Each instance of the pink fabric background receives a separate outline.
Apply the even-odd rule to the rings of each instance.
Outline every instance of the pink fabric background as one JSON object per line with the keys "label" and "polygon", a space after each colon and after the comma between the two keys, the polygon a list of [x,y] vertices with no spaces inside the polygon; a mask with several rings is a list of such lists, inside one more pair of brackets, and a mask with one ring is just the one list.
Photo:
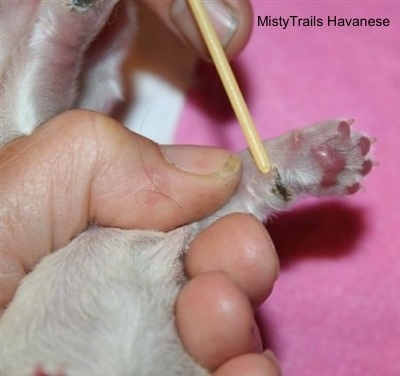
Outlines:
{"label": "pink fabric background", "polygon": [[[388,17],[392,24],[388,27],[297,27],[284,30],[278,27],[254,27],[254,33],[245,51],[233,64],[244,91],[256,123],[263,137],[269,138],[290,129],[334,117],[356,118],[355,127],[377,138],[374,155],[379,164],[364,182],[365,190],[349,198],[319,201],[309,200],[297,206],[294,211],[282,215],[268,226],[281,258],[281,276],[271,297],[257,313],[266,346],[271,347],[280,359],[285,376],[327,375],[332,376],[400,376],[400,209],[399,199],[400,125],[400,2],[283,2],[253,1],[255,16],[318,16],[326,20],[326,16],[351,17]],[[201,85],[191,92],[177,134],[177,140],[182,143],[209,144],[238,150],[245,145],[241,132],[233,116],[213,69],[204,65],[200,71]]]}

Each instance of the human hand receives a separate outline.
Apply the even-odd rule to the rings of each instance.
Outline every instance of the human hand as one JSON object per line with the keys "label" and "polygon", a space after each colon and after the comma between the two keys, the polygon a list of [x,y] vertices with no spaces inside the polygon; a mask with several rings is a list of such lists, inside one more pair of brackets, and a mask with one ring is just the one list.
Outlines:
{"label": "human hand", "polygon": [[[204,2],[211,20],[229,59],[235,56],[242,50],[250,36],[252,27],[252,9],[248,0],[217,0],[207,1]],[[169,29],[189,46],[196,51],[199,56],[203,58],[208,58],[208,53],[202,37],[194,21],[186,0],[167,0],[163,1],[155,0],[141,0],[148,8],[152,10]]]}
{"label": "human hand", "polygon": [[[97,113],[82,111],[70,111],[48,121],[30,136],[17,139],[3,147],[1,151],[1,199],[0,236],[2,240],[1,255],[1,290],[0,305],[4,308],[11,299],[20,280],[45,256],[63,246],[94,222],[104,226],[127,228],[151,228],[165,231],[196,220],[211,213],[226,202],[234,192],[240,173],[240,163],[230,163],[231,168],[226,169],[226,161],[234,157],[223,150],[173,146],[159,147],[150,141],[128,131],[115,121]],[[190,280],[178,297],[176,311],[178,329],[184,344],[193,357],[218,375],[255,374],[277,375],[278,371],[273,361],[267,356],[254,353],[260,349],[257,338],[257,329],[253,317],[253,309],[267,297],[275,280],[278,266],[274,249],[262,225],[250,216],[232,215],[220,220],[197,236],[187,256],[186,267]],[[164,160],[163,153],[170,161]]]}

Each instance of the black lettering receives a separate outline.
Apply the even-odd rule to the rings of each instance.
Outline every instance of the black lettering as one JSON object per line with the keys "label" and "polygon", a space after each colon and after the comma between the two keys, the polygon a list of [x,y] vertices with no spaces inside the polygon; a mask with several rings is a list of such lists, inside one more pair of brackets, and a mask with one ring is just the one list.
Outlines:
{"label": "black lettering", "polygon": [[335,15],[332,19],[329,15],[328,18],[328,26],[331,26],[331,23],[333,23],[333,26],[336,26],[336,17]]}
{"label": "black lettering", "polygon": [[[274,18],[270,16],[257,16],[257,26],[275,27],[279,26],[285,29],[289,26],[298,27],[303,27],[324,26],[324,20],[315,16],[311,16],[308,18],[300,18],[302,17],[292,15],[287,18],[280,17],[278,18]],[[344,27],[388,27],[390,24],[390,19],[386,18],[339,18],[336,16],[327,16],[327,26]]]}
{"label": "black lettering", "polygon": [[343,27],[347,26],[360,27],[377,27],[384,26],[386,27],[390,25],[390,20],[386,18],[384,19],[376,18],[340,18],[328,16],[328,26],[336,26]]}
{"label": "black lettering", "polygon": [[360,19],[355,19],[356,23],[357,23],[359,24],[354,26],[367,26],[369,21],[370,20],[366,21],[368,20],[364,18]]}
{"label": "black lettering", "polygon": [[258,16],[257,19],[257,25],[260,26],[268,26],[268,16],[265,16],[263,20],[262,17]]}
{"label": "black lettering", "polygon": [[342,23],[340,26],[350,26],[352,22],[352,19],[348,20],[345,18],[341,19],[340,18],[338,22],[339,24]]}

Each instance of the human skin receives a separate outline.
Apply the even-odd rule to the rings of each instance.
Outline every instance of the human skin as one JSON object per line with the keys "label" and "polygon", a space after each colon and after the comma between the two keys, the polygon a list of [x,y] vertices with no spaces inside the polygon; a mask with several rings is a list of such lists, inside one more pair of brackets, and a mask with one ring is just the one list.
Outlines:
{"label": "human skin", "polygon": [[[263,356],[246,353],[252,349],[247,346],[240,348],[246,341],[239,340],[239,350],[237,338],[233,341],[228,335],[216,336],[220,323],[229,322],[225,334],[230,332],[237,336],[244,328],[254,324],[252,311],[248,306],[256,307],[268,296],[278,272],[277,258],[273,245],[263,225],[249,215],[231,215],[222,219],[199,235],[193,243],[186,257],[186,269],[189,277],[194,278],[182,291],[178,298],[177,305],[178,326],[183,342],[190,353],[209,367],[218,370],[214,373],[219,376],[254,375],[277,375],[279,372],[275,357],[269,352]],[[238,19],[238,28],[229,43],[224,46],[228,59],[236,56],[246,44],[250,36],[252,27],[252,9],[250,3],[244,0],[226,0],[224,2]],[[208,59],[208,54],[195,27],[188,33],[180,29],[171,17],[172,0],[167,0],[162,2],[151,0],[142,0],[162,21],[174,33],[203,59]],[[266,261],[271,258],[275,259],[270,265],[272,270],[265,271]],[[225,310],[224,299],[228,299],[230,310]],[[244,314],[239,317],[233,314],[237,308]],[[194,329],[196,330],[198,341],[192,341]],[[197,303],[204,310],[198,310],[193,303]],[[227,238],[228,231],[236,237]],[[199,276],[202,276],[201,282],[197,283]],[[214,356],[208,351],[213,348]],[[237,290],[238,284],[243,291]],[[256,326],[255,333],[259,333]],[[215,306],[216,301],[220,306]]]}
{"label": "human skin", "polygon": [[[52,120],[58,122],[63,119],[65,126],[45,125],[33,135],[15,141],[4,147],[2,171],[2,194],[6,201],[2,208],[1,238],[5,241],[6,247],[2,255],[5,286],[10,286],[7,276],[16,282],[45,255],[61,247],[93,222],[103,226],[168,230],[208,215],[225,202],[223,195],[231,196],[239,171],[239,165],[229,162],[230,169],[225,168],[228,155],[216,150],[204,152],[197,148],[164,147],[160,149],[149,141],[131,134],[115,131],[120,125],[100,115],[84,112],[70,112]],[[253,274],[244,275],[246,263],[242,264],[243,259],[251,261],[254,251],[248,238],[252,235],[257,238],[245,225],[245,236],[240,236],[240,230],[248,219],[231,216],[223,220],[231,221],[228,227],[222,220],[198,235],[187,257],[186,268],[190,280],[179,296],[176,305],[176,322],[183,343],[194,358],[217,374],[273,374],[280,373],[269,353],[259,356],[259,340],[251,309],[266,297],[276,276],[276,256],[267,263],[253,263]],[[322,168],[322,180],[317,180],[318,188],[330,186],[332,180],[346,165],[346,157],[329,160],[326,156],[335,156],[336,150],[324,147],[311,154]],[[368,152],[370,140],[357,134],[355,138],[356,154],[362,159]],[[337,125],[338,134],[347,140],[350,122],[343,121]],[[371,161],[366,161],[350,173],[365,175],[372,166]],[[239,243],[241,250],[228,252],[220,259],[220,249],[236,249]],[[4,302],[13,297],[12,285],[5,293]],[[232,243],[232,228],[238,238]],[[302,138],[295,135],[293,142],[298,143]],[[344,186],[351,194],[354,186]],[[189,176],[179,169],[192,171]],[[263,243],[269,243],[264,233]],[[259,283],[266,276],[271,279]]]}
{"label": "human skin", "polygon": [[[10,301],[19,281],[41,258],[63,246],[94,222],[103,226],[127,228],[155,228],[159,230],[168,230],[193,221],[210,214],[227,201],[234,191],[240,175],[240,166],[228,172],[223,169],[226,159],[231,157],[231,153],[216,149],[193,148],[191,152],[184,148],[185,161],[179,159],[181,147],[159,147],[152,142],[127,130],[114,120],[94,112],[70,111],[51,120],[37,129],[32,135],[14,140],[2,148],[1,153],[1,231],[2,287],[1,304],[3,308]],[[262,355],[258,330],[253,317],[253,311],[268,295],[277,276],[278,264],[274,248],[263,226],[250,215],[234,214],[220,220],[199,234],[189,250],[185,265],[189,281],[178,296],[176,307],[178,331],[187,350],[196,360],[219,375],[277,375],[279,371],[269,353]],[[166,183],[159,194],[148,196],[145,211],[138,204],[138,197],[152,181],[154,176]],[[137,190],[130,185],[133,180],[142,182]],[[73,182],[72,186],[66,186],[65,181]]]}
{"label": "human skin", "polygon": [[[176,15],[174,6],[177,1],[169,0],[162,1],[154,0],[141,0],[148,8],[152,10],[165,25],[180,39],[197,53],[200,58],[208,59],[208,53],[197,28],[192,19],[189,8],[185,9],[178,15]],[[224,0],[216,3],[223,4],[236,19],[237,23],[237,28],[228,40],[224,41],[225,52],[228,58],[232,58],[239,54],[246,44],[251,34],[253,17],[252,8],[248,0]],[[213,22],[217,32],[222,29]],[[212,22],[219,17],[211,15]],[[181,17],[184,22],[179,22]]]}
{"label": "human skin", "polygon": [[[129,193],[119,190],[94,197],[96,180],[104,185],[107,181],[126,183],[126,173],[121,162],[120,145],[115,141],[125,138],[127,132],[107,118],[83,112],[73,112],[49,121],[31,135],[14,141],[2,150],[1,169],[2,183],[2,222],[6,220],[4,213],[12,211],[13,220],[2,227],[1,265],[2,288],[1,303],[3,309],[10,300],[19,281],[42,257],[64,245],[94,221],[101,225],[128,228],[153,228],[167,230],[210,214],[229,199],[234,189],[239,173],[223,179],[202,181],[201,188],[207,187],[211,197],[217,197],[214,203],[200,201],[191,175],[181,191],[174,189],[166,195],[174,200],[157,200],[153,211],[145,216],[129,211]],[[188,253],[186,267],[189,282],[179,295],[176,308],[178,330],[189,353],[217,375],[275,375],[279,372],[270,353],[259,355],[260,347],[258,331],[253,318],[253,310],[268,296],[277,274],[278,264],[273,246],[263,225],[248,215],[231,215],[222,219],[198,235]],[[233,57],[243,48],[249,38],[251,27],[251,9],[247,1],[225,1],[238,19],[238,27],[226,47],[227,56]],[[196,50],[200,57],[208,58],[196,32],[185,34],[170,17],[172,1],[143,0],[174,33]],[[137,136],[130,134],[127,138],[146,155],[147,161],[156,156],[155,166],[167,167],[156,146]],[[61,189],[54,189],[58,182],[62,188],[66,172],[80,181],[79,190],[85,195],[72,197]],[[226,155],[218,152],[210,154],[209,168],[217,166]],[[127,166],[130,176],[145,177],[143,166]],[[82,147],[77,156],[73,146],[96,138],[94,149]],[[58,212],[60,202],[64,202],[65,209],[57,219],[48,214]],[[113,169],[103,169],[103,177],[96,168],[105,161]],[[178,212],[171,205],[171,201],[182,200]],[[16,240],[10,236],[17,230],[25,236]],[[197,173],[208,172],[204,165],[195,167]],[[178,181],[175,170],[171,174],[176,189]],[[118,216],[113,217],[117,201],[125,203],[118,206]],[[170,148],[168,157],[179,155]],[[12,203],[19,208],[15,212],[8,204]],[[200,160],[198,155],[193,157],[194,165]],[[32,213],[36,214],[38,221],[32,220]],[[88,209],[70,211],[73,207]],[[183,160],[173,160],[179,165]],[[93,123],[102,123],[100,128]],[[224,332],[218,331],[223,326]]]}

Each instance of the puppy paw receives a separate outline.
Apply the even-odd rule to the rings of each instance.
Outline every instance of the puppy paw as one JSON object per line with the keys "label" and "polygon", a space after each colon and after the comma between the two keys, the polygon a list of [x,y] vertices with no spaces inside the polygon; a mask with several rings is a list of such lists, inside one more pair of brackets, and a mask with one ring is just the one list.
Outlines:
{"label": "puppy paw", "polygon": [[353,130],[351,126],[353,120],[334,120],[323,122],[305,129],[291,132],[277,139],[266,143],[267,150],[269,150],[274,164],[275,183],[273,187],[276,194],[287,200],[300,194],[309,194],[319,196],[352,194],[359,190],[363,178],[371,171],[373,163],[369,155],[371,144],[373,140],[362,134]]}
{"label": "puppy paw", "polygon": [[[370,172],[373,164],[368,155],[371,147],[372,139],[369,138],[357,132],[352,132],[350,126],[353,121],[342,121],[327,130],[326,140],[313,147],[311,157],[315,158],[322,171],[322,179],[320,185],[321,190],[332,187],[339,193],[355,193],[360,187],[360,182],[364,176]],[[311,130],[311,132],[324,132],[324,126]],[[313,133],[308,136],[312,139]],[[329,131],[334,134],[329,136]]]}
{"label": "puppy paw", "polygon": [[233,212],[246,212],[254,215],[261,220],[265,220],[272,213],[285,209],[298,198],[305,195],[318,196],[333,196],[350,194],[354,193],[360,189],[362,180],[370,171],[374,165],[369,155],[372,139],[352,129],[352,120],[330,120],[304,129],[292,131],[272,140],[265,141],[264,145],[270,157],[272,166],[271,171],[267,174],[262,174],[258,171],[248,149],[241,153],[242,167],[242,178],[236,194],[230,202],[213,216],[218,217]]}

